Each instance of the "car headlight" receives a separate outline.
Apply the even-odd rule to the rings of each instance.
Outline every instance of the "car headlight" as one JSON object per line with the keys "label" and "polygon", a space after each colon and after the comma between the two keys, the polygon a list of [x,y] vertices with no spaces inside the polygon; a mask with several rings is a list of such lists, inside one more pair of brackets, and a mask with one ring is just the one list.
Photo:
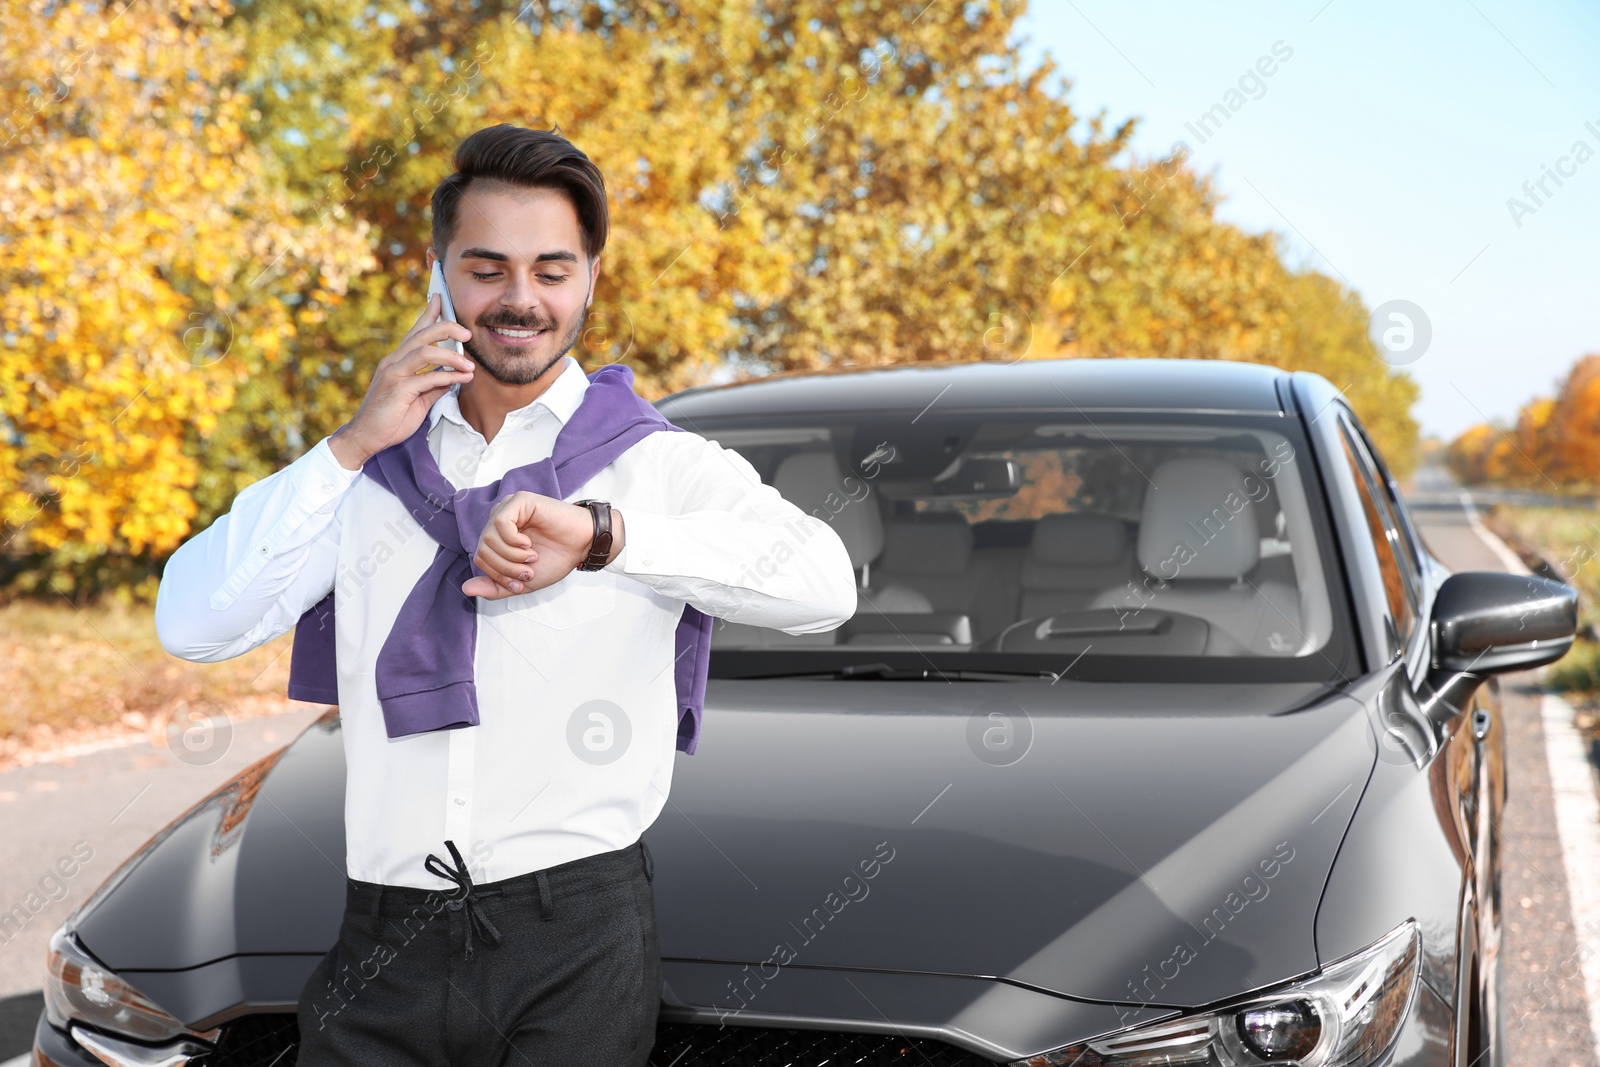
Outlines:
{"label": "car headlight", "polygon": [[1330,1067],[1364,1067],[1379,1060],[1392,1046],[1409,1011],[1420,973],[1421,942],[1418,924],[1409,919],[1369,947],[1325,967],[1314,977],[1202,1014],[1179,1017],[1070,1046],[1012,1063],[1010,1067]]}
{"label": "car headlight", "polygon": [[221,1028],[204,1033],[192,1031],[92,957],[79,944],[69,922],[56,930],[49,941],[44,995],[46,1018],[58,1029],[66,1030],[69,1022],[77,1022],[144,1041],[161,1041],[180,1036],[215,1040]]}

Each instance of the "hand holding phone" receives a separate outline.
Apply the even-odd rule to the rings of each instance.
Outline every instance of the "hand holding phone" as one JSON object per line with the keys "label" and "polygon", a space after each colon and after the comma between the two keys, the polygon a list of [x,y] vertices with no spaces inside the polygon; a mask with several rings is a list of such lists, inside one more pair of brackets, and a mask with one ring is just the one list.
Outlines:
{"label": "hand holding phone", "polygon": [[[471,338],[471,331],[445,315],[446,306],[432,297],[395,349],[377,363],[370,385],[354,417],[330,437],[330,449],[347,470],[357,470],[377,452],[407,439],[422,423],[433,404],[452,386],[472,380],[475,362],[459,350],[461,341]],[[424,383],[413,380],[418,376],[429,378]]]}

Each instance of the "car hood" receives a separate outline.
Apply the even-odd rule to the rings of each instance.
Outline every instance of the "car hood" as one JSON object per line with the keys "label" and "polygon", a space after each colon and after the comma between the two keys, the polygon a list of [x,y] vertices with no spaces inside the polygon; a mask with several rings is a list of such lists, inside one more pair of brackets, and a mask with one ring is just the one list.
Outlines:
{"label": "car hood", "polygon": [[678,758],[670,798],[645,837],[656,860],[655,887],[662,957],[750,964],[751,976],[772,977],[784,966],[886,970],[991,977],[1077,999],[1192,1007],[1316,969],[1314,919],[1322,887],[1376,758],[1375,734],[1357,701],[1309,685],[1015,684],[1010,683],[770,680],[717,682],[718,704],[695,756]]}
{"label": "car hood", "polygon": [[71,920],[82,943],[107,966],[122,973],[177,971],[249,954],[304,954],[320,958],[336,940],[345,900],[343,803],[344,755],[336,710],[331,710],[308,727],[293,743],[254,763],[158,832],[97,888]]}
{"label": "car hood", "polygon": [[[752,977],[785,966],[981,977],[1083,1001],[1192,1007],[1309,972],[1317,966],[1313,937],[1318,897],[1375,759],[1375,736],[1360,703],[1312,684],[1204,685],[718,679],[696,755],[677,755],[669,797],[648,831],[662,958],[734,964]],[[344,903],[343,754],[337,718],[330,712],[284,749],[253,766],[167,827],[109,878],[73,918],[89,951],[192,1021],[225,1001],[181,992],[214,968],[228,971],[234,998],[292,1004],[310,967],[336,939]],[[725,1007],[742,1004],[730,982]]]}

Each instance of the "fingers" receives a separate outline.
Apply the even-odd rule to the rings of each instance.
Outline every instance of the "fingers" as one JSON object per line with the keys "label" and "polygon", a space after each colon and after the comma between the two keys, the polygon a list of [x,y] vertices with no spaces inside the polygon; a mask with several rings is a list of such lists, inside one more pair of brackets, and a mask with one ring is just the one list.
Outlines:
{"label": "fingers", "polygon": [[439,294],[430,294],[427,303],[408,334],[414,332],[424,325],[437,319],[440,313],[439,306]]}
{"label": "fingers", "polygon": [[519,528],[532,518],[537,504],[531,493],[519,492],[508,498],[492,516],[484,535],[495,539],[491,542],[497,550],[509,555],[509,549],[530,549],[533,541]]}
{"label": "fingers", "polygon": [[445,320],[441,320],[424,326],[408,339],[415,343],[435,343],[452,339],[466,341],[471,339],[471,331],[461,323]]}
{"label": "fingers", "polygon": [[[466,341],[471,339],[471,331],[462,324],[441,318],[442,310],[438,293],[431,296],[422,314],[385,362],[403,362],[409,367],[416,364],[418,357],[430,360],[434,357],[426,355],[428,345],[450,340]],[[431,366],[446,362],[439,359],[433,359]],[[457,355],[453,349],[444,349],[452,355]]]}
{"label": "fingers", "polygon": [[424,325],[435,320],[439,317],[437,294],[430,294],[424,308],[412,326],[407,332],[405,339],[407,339]]}
{"label": "fingers", "polygon": [[495,523],[491,522],[480,537],[479,551],[490,554],[514,570],[520,569],[531,563],[538,556],[532,549],[530,541],[518,531],[514,535],[514,540],[508,542],[505,536]]}
{"label": "fingers", "polygon": [[404,350],[419,332],[429,326],[435,324],[440,319],[442,312],[441,300],[438,294],[431,294],[421,314],[402,340],[398,351]]}
{"label": "fingers", "polygon": [[532,580],[532,565],[538,559],[530,538],[519,529],[532,515],[537,505],[537,498],[532,494],[520,492],[513,494],[498,505],[482,533],[474,560],[485,574],[514,593],[522,591],[524,584]]}
{"label": "fingers", "polygon": [[491,600],[497,600],[513,594],[490,579],[485,577],[475,576],[462,584],[462,592],[468,596],[476,596]]}
{"label": "fingers", "polygon": [[514,592],[521,592],[524,583],[532,580],[532,566],[537,557],[536,553],[518,552],[510,557],[488,547],[481,540],[479,549],[472,559],[479,569],[498,584],[502,585]]}
{"label": "fingers", "polygon": [[417,358],[431,359],[440,363],[435,357],[442,352],[453,356],[455,365],[468,365],[471,361],[463,354],[456,353],[449,341],[467,341],[471,339],[471,331],[458,323],[443,321],[427,326],[408,338],[403,347],[413,346],[406,356],[408,362]]}
{"label": "fingers", "polygon": [[412,340],[420,342],[419,346],[405,355],[398,366],[414,376],[432,372],[441,366],[449,369],[438,373],[452,375],[439,380],[447,383],[470,380],[475,369],[474,361],[444,344],[428,342],[430,338],[439,339],[457,338],[464,340],[470,338],[470,332],[456,323],[439,323],[426,329]]}

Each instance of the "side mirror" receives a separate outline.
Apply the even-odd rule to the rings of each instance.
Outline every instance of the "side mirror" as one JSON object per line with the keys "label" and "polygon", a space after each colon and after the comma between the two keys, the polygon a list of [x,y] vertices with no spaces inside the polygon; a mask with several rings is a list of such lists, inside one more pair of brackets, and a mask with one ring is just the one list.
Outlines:
{"label": "side mirror", "polygon": [[1492,571],[1468,571],[1453,574],[1444,581],[1435,597],[1431,620],[1434,670],[1482,675],[1534,668],[1560,659],[1572,646],[1577,626],[1577,590],[1568,584],[1536,576]]}

